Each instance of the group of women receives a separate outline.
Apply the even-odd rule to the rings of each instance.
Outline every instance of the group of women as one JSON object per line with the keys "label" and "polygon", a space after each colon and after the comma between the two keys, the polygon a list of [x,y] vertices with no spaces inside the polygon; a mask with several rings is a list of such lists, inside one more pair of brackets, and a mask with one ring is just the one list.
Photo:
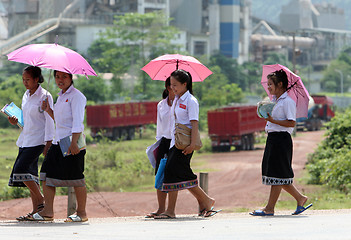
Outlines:
{"label": "group of women", "polygon": [[[39,85],[43,82],[40,68],[31,66],[24,69],[23,74],[23,83],[27,90],[23,96],[22,103],[24,126],[17,142],[19,152],[10,177],[9,186],[27,186],[30,191],[33,207],[32,212],[16,219],[20,221],[52,221],[54,216],[54,200],[56,187],[62,187],[67,186],[74,187],[78,204],[76,213],[67,218],[65,222],[82,222],[87,221],[86,206],[87,193],[85,185],[84,173],[84,163],[85,149],[80,149],[77,144],[78,138],[82,137],[84,126],[83,122],[86,102],[85,96],[73,86],[72,75],[64,72],[54,71],[54,75],[57,86],[61,89],[55,105],[50,94]],[[192,91],[192,78],[189,72],[180,69],[173,72],[166,81],[163,96],[157,107],[157,134],[156,139],[160,141],[159,150],[156,159],[156,175],[162,158],[167,157],[167,161],[164,171],[164,179],[162,188],[157,189],[158,210],[145,216],[149,218],[166,219],[176,218],[175,209],[178,195],[178,191],[186,189],[197,199],[199,206],[199,216],[210,217],[221,211],[214,209],[215,200],[206,193],[199,187],[197,177],[192,171],[190,162],[194,151],[199,119],[199,104]],[[293,184],[292,155],[292,142],[291,135],[296,119],[296,104],[288,95],[288,80],[285,72],[281,70],[268,75],[268,89],[276,98],[276,104],[271,114],[267,118],[266,131],[268,135],[262,163],[262,183],[271,186],[268,203],[263,209],[250,212],[254,216],[274,216],[274,207],[283,188],[297,200],[297,206],[294,215],[300,214],[313,205],[304,206],[308,198],[300,193]],[[176,123],[184,124],[191,129],[191,144],[184,149],[176,149],[174,133]],[[69,155],[64,157],[60,148],[60,139],[71,136],[71,144],[68,150]],[[38,158],[42,152],[45,157],[38,179]],[[18,122],[16,118],[9,118],[9,122],[14,125]],[[42,181],[43,195],[40,190],[39,181]],[[168,205],[165,203],[168,195]]]}
{"label": "group of women", "polygon": [[[85,149],[79,149],[77,145],[78,138],[82,135],[84,128],[83,122],[85,113],[86,99],[84,95],[73,86],[73,81],[72,74],[58,71],[54,71],[54,75],[56,84],[61,90],[55,104],[53,104],[53,99],[50,93],[42,88],[40,84],[44,81],[41,71],[39,67],[30,66],[25,68],[22,75],[23,83],[27,90],[24,94],[21,107],[23,112],[24,126],[17,142],[19,150],[9,181],[9,186],[26,186],[29,188],[33,207],[32,211],[25,215],[18,217],[17,220],[22,221],[28,220],[35,221],[49,221],[53,220],[54,214],[53,206],[56,187],[74,187],[77,200],[77,207],[76,214],[71,215],[64,221],[69,222],[83,222],[88,220],[86,212],[86,202],[87,194],[84,176],[84,163]],[[60,140],[71,135],[71,143],[68,149],[68,156],[64,157],[59,146]],[[38,176],[38,160],[41,153],[45,156],[40,173],[40,179]],[[13,125],[17,124],[18,118],[12,117],[8,120]],[[43,195],[40,189],[39,180],[42,181]]]}

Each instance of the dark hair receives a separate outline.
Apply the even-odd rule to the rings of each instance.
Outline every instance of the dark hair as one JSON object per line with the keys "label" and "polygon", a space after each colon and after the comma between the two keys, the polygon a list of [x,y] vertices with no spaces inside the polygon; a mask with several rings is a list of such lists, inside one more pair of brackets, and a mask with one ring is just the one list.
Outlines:
{"label": "dark hair", "polygon": [[44,79],[42,75],[41,70],[39,67],[33,66],[26,66],[28,67],[24,68],[23,72],[26,72],[30,74],[33,79],[37,78],[39,79],[38,82],[39,84],[44,82]]}
{"label": "dark hair", "polygon": [[[57,72],[61,72],[62,71],[54,70],[54,73],[53,74],[55,78]],[[70,77],[72,80],[73,80],[73,75],[69,73],[67,73]],[[65,71],[64,73],[66,73]],[[72,81],[72,82],[73,82],[73,81]]]}
{"label": "dark hair", "polygon": [[169,93],[168,89],[166,88],[169,87],[170,87],[170,77],[168,77],[165,82],[165,88],[163,92],[162,97],[164,99],[168,97]]}
{"label": "dark hair", "polygon": [[186,83],[187,89],[192,94],[193,94],[192,89],[192,78],[190,73],[184,70],[180,69],[173,71],[171,75],[171,76],[175,78],[178,81],[183,84],[184,83]]}
{"label": "dark hair", "polygon": [[267,79],[271,79],[276,87],[280,81],[281,83],[282,81],[282,86],[284,90],[287,90],[288,86],[288,80],[286,72],[282,69],[281,69],[267,75]]}

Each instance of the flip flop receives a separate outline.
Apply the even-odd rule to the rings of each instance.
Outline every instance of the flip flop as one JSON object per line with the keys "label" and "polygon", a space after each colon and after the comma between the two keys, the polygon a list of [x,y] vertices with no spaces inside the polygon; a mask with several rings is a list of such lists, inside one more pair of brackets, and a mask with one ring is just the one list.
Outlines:
{"label": "flip flop", "polygon": [[254,210],[254,211],[249,213],[250,215],[255,216],[274,216],[274,213],[267,213],[261,210]]}
{"label": "flip flop", "polygon": [[31,217],[28,217],[28,220],[33,221],[51,221],[55,220],[52,218],[54,217],[42,216],[38,213],[33,214]]}
{"label": "flip flop", "polygon": [[64,222],[84,222],[88,221],[88,218],[82,218],[78,215],[73,214],[73,215],[68,216],[67,219],[64,220]]}
{"label": "flip flop", "polygon": [[30,221],[30,217],[34,214],[32,213],[28,213],[27,215],[18,217],[17,216],[16,220],[21,221]]}
{"label": "flip flop", "polygon": [[155,218],[153,217],[158,216],[160,215],[155,212],[153,212],[148,214],[144,217],[147,218]]}
{"label": "flip flop", "polygon": [[[202,216],[201,217],[205,215],[206,211],[206,208],[202,209],[200,212],[199,210],[198,216]],[[212,210],[212,209],[211,208],[211,210]]]}
{"label": "flip flop", "polygon": [[167,214],[161,213],[163,214],[159,214],[159,215],[154,217],[154,219],[174,219],[177,217],[173,217]]}
{"label": "flip flop", "polygon": [[207,211],[206,212],[204,215],[204,217],[211,217],[218,213],[218,212],[222,211],[222,209],[218,210],[213,210],[213,207],[211,210]]}
{"label": "flip flop", "polygon": [[305,207],[301,206],[297,206],[296,210],[294,210],[296,211],[291,214],[293,215],[298,215],[303,212],[309,208],[313,206],[312,202],[310,205],[309,203],[309,205]]}

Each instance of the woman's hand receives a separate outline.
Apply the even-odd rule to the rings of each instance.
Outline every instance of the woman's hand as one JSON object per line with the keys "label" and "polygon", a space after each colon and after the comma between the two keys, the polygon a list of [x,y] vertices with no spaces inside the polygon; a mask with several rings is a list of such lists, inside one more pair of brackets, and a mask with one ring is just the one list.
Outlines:
{"label": "woman's hand", "polygon": [[192,145],[192,144],[188,146],[181,152],[185,155],[192,153],[195,149],[195,145]]}
{"label": "woman's hand", "polygon": [[72,141],[70,147],[68,149],[68,154],[76,155],[80,152],[80,148],[79,150],[77,142]]}
{"label": "woman's hand", "polygon": [[52,144],[52,141],[47,141],[43,151],[43,155],[46,156],[47,153]]}
{"label": "woman's hand", "polygon": [[273,123],[274,120],[272,116],[268,113],[267,114],[267,118],[265,118],[265,120]]}
{"label": "woman's hand", "polygon": [[48,102],[48,98],[46,98],[46,99],[42,101],[41,110],[42,108],[42,110],[47,112],[51,110],[50,107],[49,103]]}
{"label": "woman's hand", "polygon": [[18,121],[17,117],[13,116],[12,117],[8,117],[8,119],[10,123],[10,124],[15,125],[19,122]]}

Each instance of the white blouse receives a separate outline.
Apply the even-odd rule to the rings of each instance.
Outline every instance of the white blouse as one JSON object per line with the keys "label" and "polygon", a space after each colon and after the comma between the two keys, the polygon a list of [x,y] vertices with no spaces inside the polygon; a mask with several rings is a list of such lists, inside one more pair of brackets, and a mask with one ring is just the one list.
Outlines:
{"label": "white blouse", "polygon": [[162,139],[160,138],[164,137],[168,139],[171,139],[171,132],[172,128],[171,121],[171,106],[168,105],[168,96],[167,98],[160,101],[157,106],[157,121],[156,140]]}
{"label": "white blouse", "polygon": [[54,115],[56,126],[56,131],[55,138],[53,142],[55,145],[61,139],[68,136],[72,135],[72,133],[78,133],[83,132],[84,128],[84,124],[83,124],[85,112],[86,101],[86,97],[78,90],[71,85],[65,93],[59,92],[57,101],[54,106]]}
{"label": "white blouse", "polygon": [[[174,146],[175,142],[174,132],[175,130],[175,123],[180,123],[185,125],[190,128],[192,128],[191,122],[190,121],[194,120],[198,121],[199,119],[199,105],[197,99],[188,91],[187,90],[179,99],[179,96],[176,96],[173,103],[171,111],[172,112],[171,116],[172,128],[172,138],[170,146],[170,148]],[[176,118],[175,119],[174,113],[176,114]]]}
{"label": "white blouse", "polygon": [[[276,104],[273,109],[272,111],[272,115],[273,119],[278,120],[291,120],[296,121],[296,105],[295,101],[291,98],[289,97],[287,92],[285,92],[276,100]],[[267,121],[267,126],[266,124],[265,130],[267,133],[272,132],[289,132],[291,135],[294,129],[293,127],[284,127]]]}
{"label": "white blouse", "polygon": [[45,142],[53,140],[55,131],[54,122],[52,118],[44,111],[39,110],[43,101],[47,98],[50,106],[53,107],[53,99],[50,93],[48,92],[39,85],[38,89],[36,90],[34,94],[30,95],[29,90],[24,93],[21,106],[23,112],[23,116],[24,126],[22,131],[16,143],[17,147],[31,147],[41,145],[45,145]]}

